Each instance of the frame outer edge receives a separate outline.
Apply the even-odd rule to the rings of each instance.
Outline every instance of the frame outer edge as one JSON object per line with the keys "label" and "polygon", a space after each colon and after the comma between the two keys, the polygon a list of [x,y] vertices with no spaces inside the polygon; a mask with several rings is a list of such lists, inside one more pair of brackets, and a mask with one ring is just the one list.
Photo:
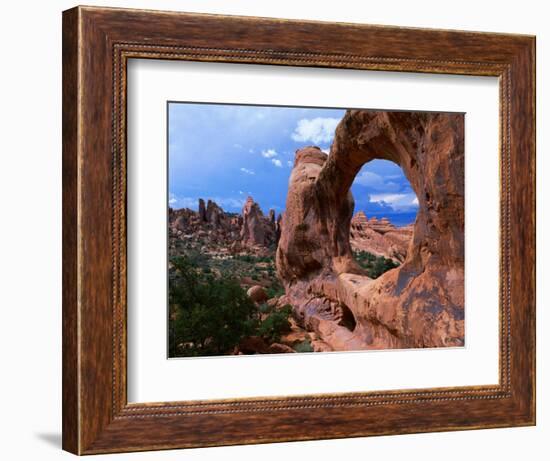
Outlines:
{"label": "frame outer edge", "polygon": [[62,419],[62,449],[75,454],[80,454],[80,421],[79,336],[78,322],[79,296],[78,244],[79,160],[79,106],[80,102],[79,89],[79,72],[80,12],[77,7],[63,12],[62,17],[62,267]]}
{"label": "frame outer edge", "polygon": [[[106,352],[115,346],[105,340],[115,332],[104,316],[106,309],[107,284],[102,285],[110,271],[104,259],[99,260],[91,247],[104,241],[110,219],[93,199],[106,200],[106,185],[111,185],[111,178],[106,169],[106,144],[102,134],[108,129],[106,99],[111,90],[101,74],[104,64],[111,68],[111,57],[106,55],[120,37],[116,35],[130,30],[120,25],[126,10],[107,10],[79,7],[63,12],[63,417],[63,449],[76,454],[82,454],[283,441],[434,431],[434,426],[391,427],[384,430],[326,431],[311,422],[312,433],[287,434],[284,424],[277,435],[265,436],[266,431],[250,438],[233,427],[239,421],[255,426],[260,420],[237,413],[233,416],[218,414],[215,420],[226,425],[222,434],[212,426],[209,415],[186,416],[175,414],[170,432],[163,432],[169,442],[155,443],[145,441],[141,437],[154,435],[161,422],[159,414],[145,420],[141,414],[131,420],[119,417],[110,392],[107,400],[106,383],[112,379],[106,372]],[[517,326],[527,336],[529,352],[516,362],[515,372],[531,391],[528,398],[509,402],[510,419],[487,422],[481,416],[479,421],[458,420],[452,424],[443,426],[442,430],[456,430],[527,425],[534,423],[534,317],[522,319]],[[523,179],[528,181],[528,196],[525,202],[529,213],[533,212],[534,192],[529,181],[534,178],[534,100],[534,81],[527,77],[527,102],[532,103],[528,110],[533,116],[524,122],[530,127],[522,146],[528,145],[525,163],[530,164]],[[520,70],[531,72],[534,67],[534,42],[504,35],[499,38],[508,43],[515,53],[520,52],[529,65]],[[489,406],[490,400],[479,400],[479,404],[464,402],[475,416]],[[425,400],[426,406],[443,411],[457,403],[451,397],[446,405]],[[313,411],[323,417],[337,419],[337,411],[320,406]],[[99,81],[99,88],[104,94],[101,108],[94,103],[101,91],[89,90],[88,84]],[[95,132],[102,132],[97,144],[84,136]],[[534,267],[525,276],[529,286],[534,286]],[[357,426],[368,412],[355,412]],[[526,246],[534,248],[534,243],[529,240],[534,234],[532,230],[528,232]],[[287,422],[284,418],[277,418],[266,409],[270,420]],[[100,225],[98,235],[90,230],[89,224]],[[310,411],[304,407],[297,416],[306,418]],[[179,430],[186,438],[172,443]],[[300,26],[301,21],[288,21],[288,26]],[[502,59],[517,60],[516,56],[503,55]],[[534,261],[534,253],[526,256],[528,262]],[[529,313],[534,315],[533,306],[526,306]],[[90,219],[94,217],[102,218],[94,224]],[[526,365],[532,373],[525,377]],[[237,28],[233,18],[230,30]],[[530,414],[524,410],[527,405],[532,409]],[[242,40],[239,35],[235,40],[237,44]],[[534,214],[529,221],[534,224]],[[92,179],[100,180],[95,185]],[[529,298],[534,302],[533,293]]]}
{"label": "frame outer edge", "polygon": [[534,308],[535,314],[533,319],[532,332],[532,339],[534,351],[532,359],[533,381],[533,391],[531,408],[532,410],[532,423],[535,427],[537,423],[537,368],[536,351],[537,343],[536,324],[537,302],[537,293],[536,289],[537,279],[536,275],[537,271],[536,248],[536,236],[537,228],[536,223],[537,201],[536,165],[537,143],[536,138],[537,126],[536,122],[537,114],[536,108],[537,92],[536,78],[537,58],[537,41],[536,36],[533,36],[530,51],[532,63],[531,71],[532,75],[531,83],[532,87],[532,98],[531,102],[532,118],[532,129],[531,144],[533,159],[532,161],[533,167],[534,201],[532,209],[532,213],[534,224],[534,241],[535,249],[533,269],[532,275],[534,283]]}
{"label": "frame outer edge", "polygon": [[523,45],[510,64],[511,120],[509,121],[510,131],[510,184],[509,188],[510,200],[510,266],[510,275],[511,342],[512,394],[515,406],[514,411],[517,425],[531,426],[536,425],[536,285],[536,181],[535,84],[536,74],[535,51],[535,37],[525,38]]}

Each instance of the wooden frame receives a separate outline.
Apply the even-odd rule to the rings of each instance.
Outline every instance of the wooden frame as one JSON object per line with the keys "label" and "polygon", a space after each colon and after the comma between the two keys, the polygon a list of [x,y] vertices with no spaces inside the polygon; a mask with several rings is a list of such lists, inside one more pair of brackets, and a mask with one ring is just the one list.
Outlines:
{"label": "wooden frame", "polygon": [[[535,38],[526,36],[390,27],[85,7],[79,7],[63,12],[63,449],[83,454],[376,435],[530,425],[535,422]],[[125,156],[126,62],[131,58],[187,60],[496,76],[500,77],[501,237],[500,332],[500,383],[495,386],[482,386],[271,398],[149,404],[128,404],[126,399]]]}

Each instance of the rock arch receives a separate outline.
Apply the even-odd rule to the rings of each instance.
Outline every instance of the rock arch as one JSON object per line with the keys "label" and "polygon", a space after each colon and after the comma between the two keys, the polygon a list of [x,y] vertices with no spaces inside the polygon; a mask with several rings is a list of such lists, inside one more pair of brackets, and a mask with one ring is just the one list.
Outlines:
{"label": "rock arch", "polygon": [[[314,331],[331,349],[339,350],[416,347],[460,346],[464,344],[464,121],[462,114],[348,110],[337,128],[329,157],[316,147],[307,147],[297,151],[291,176],[276,259],[278,274],[285,287],[287,301],[293,305],[299,321],[307,328]],[[376,280],[369,279],[354,260],[349,241],[350,224],[354,203],[350,188],[355,177],[363,165],[373,159],[391,160],[401,166],[419,200],[419,207],[412,240],[405,260],[401,266],[384,274]],[[345,313],[353,315],[353,330],[341,321]]]}

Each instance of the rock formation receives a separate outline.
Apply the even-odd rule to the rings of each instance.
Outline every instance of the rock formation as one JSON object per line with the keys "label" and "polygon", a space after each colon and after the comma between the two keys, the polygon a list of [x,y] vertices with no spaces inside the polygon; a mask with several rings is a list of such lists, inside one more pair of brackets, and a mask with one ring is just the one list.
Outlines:
{"label": "rock formation", "polygon": [[276,244],[276,235],[277,225],[273,209],[268,216],[264,216],[259,206],[250,196],[243,208],[242,215],[226,212],[212,200],[208,200],[206,205],[204,199],[198,199],[198,212],[186,208],[169,211],[169,223],[170,243],[171,247],[175,247],[177,241],[185,241],[201,251],[198,244],[202,245],[202,251],[209,249],[222,252],[237,253],[246,250],[255,253],[264,253]]}
{"label": "rock formation", "polygon": [[241,233],[241,240],[243,244],[253,246],[257,245],[262,246],[268,246],[275,243],[275,223],[271,216],[274,216],[274,212],[267,217],[263,215],[260,206],[254,201],[252,197],[248,197],[244,205],[242,212],[243,223]]}
{"label": "rock formation", "polygon": [[[278,275],[285,285],[286,301],[294,306],[295,315],[303,326],[317,333],[321,340],[335,350],[454,346],[464,345],[464,115],[458,114],[349,110],[337,127],[329,157],[316,147],[308,147],[297,151],[290,179],[286,206],[276,258]],[[376,158],[390,160],[401,166],[419,200],[419,208],[411,242],[402,265],[373,280],[369,279],[354,260],[350,240],[350,227],[354,204],[350,188],[356,175],[364,164]],[[377,223],[386,229],[388,223]],[[384,237],[392,231],[387,228]]]}
{"label": "rock formation", "polygon": [[247,294],[250,299],[254,302],[259,304],[260,303],[266,302],[268,300],[268,296],[265,290],[262,286],[256,285],[254,285],[247,290]]}
{"label": "rock formation", "polygon": [[275,242],[277,246],[280,238],[281,232],[282,219],[282,216],[283,215],[279,214],[275,222]]}
{"label": "rock formation", "polygon": [[206,218],[206,221],[216,228],[222,225],[225,220],[225,214],[223,210],[214,202],[212,200],[208,200],[205,214]]}
{"label": "rock formation", "polygon": [[412,238],[413,232],[413,226],[395,227],[390,221],[385,218],[378,220],[375,216],[369,220],[363,211],[360,211],[351,218],[350,237],[350,242],[351,246],[354,251],[366,251],[377,256],[382,256],[393,260],[400,263],[404,261],[406,257],[408,248]]}
{"label": "rock formation", "polygon": [[203,199],[201,197],[199,200],[199,217],[202,222],[206,222],[207,220],[206,214],[205,203]]}

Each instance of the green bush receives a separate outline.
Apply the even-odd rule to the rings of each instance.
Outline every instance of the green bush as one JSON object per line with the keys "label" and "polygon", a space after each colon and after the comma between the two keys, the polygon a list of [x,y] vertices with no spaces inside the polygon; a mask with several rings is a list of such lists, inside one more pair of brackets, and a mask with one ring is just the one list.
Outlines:
{"label": "green bush", "polygon": [[279,282],[279,280],[275,278],[275,279],[271,285],[271,286],[266,289],[266,291],[268,298],[277,298],[285,294],[285,290],[284,289]]}
{"label": "green bush", "polygon": [[263,320],[258,329],[258,334],[270,342],[279,342],[282,334],[290,332],[291,328],[291,325],[288,319],[292,311],[292,307],[289,305],[285,305],[281,309],[273,311],[265,320]]}
{"label": "green bush", "polygon": [[171,260],[169,299],[170,309],[169,336],[169,357],[186,356],[202,356],[228,354],[243,338],[255,334],[258,327],[257,311],[256,307],[236,280],[228,277],[215,278],[213,275],[202,273],[185,257],[178,257]]}
{"label": "green bush", "polygon": [[266,303],[263,303],[259,305],[258,309],[260,313],[265,314],[270,312],[271,310],[270,306]]}
{"label": "green bush", "polygon": [[365,251],[354,252],[354,257],[361,267],[366,270],[369,277],[373,279],[377,278],[384,273],[391,269],[398,267],[400,265],[396,263],[391,259],[386,258],[382,256],[379,257],[375,255]]}
{"label": "green bush", "polygon": [[299,353],[303,353],[314,352],[313,348],[310,341],[306,338],[305,340],[299,343],[294,346],[294,350]]}

